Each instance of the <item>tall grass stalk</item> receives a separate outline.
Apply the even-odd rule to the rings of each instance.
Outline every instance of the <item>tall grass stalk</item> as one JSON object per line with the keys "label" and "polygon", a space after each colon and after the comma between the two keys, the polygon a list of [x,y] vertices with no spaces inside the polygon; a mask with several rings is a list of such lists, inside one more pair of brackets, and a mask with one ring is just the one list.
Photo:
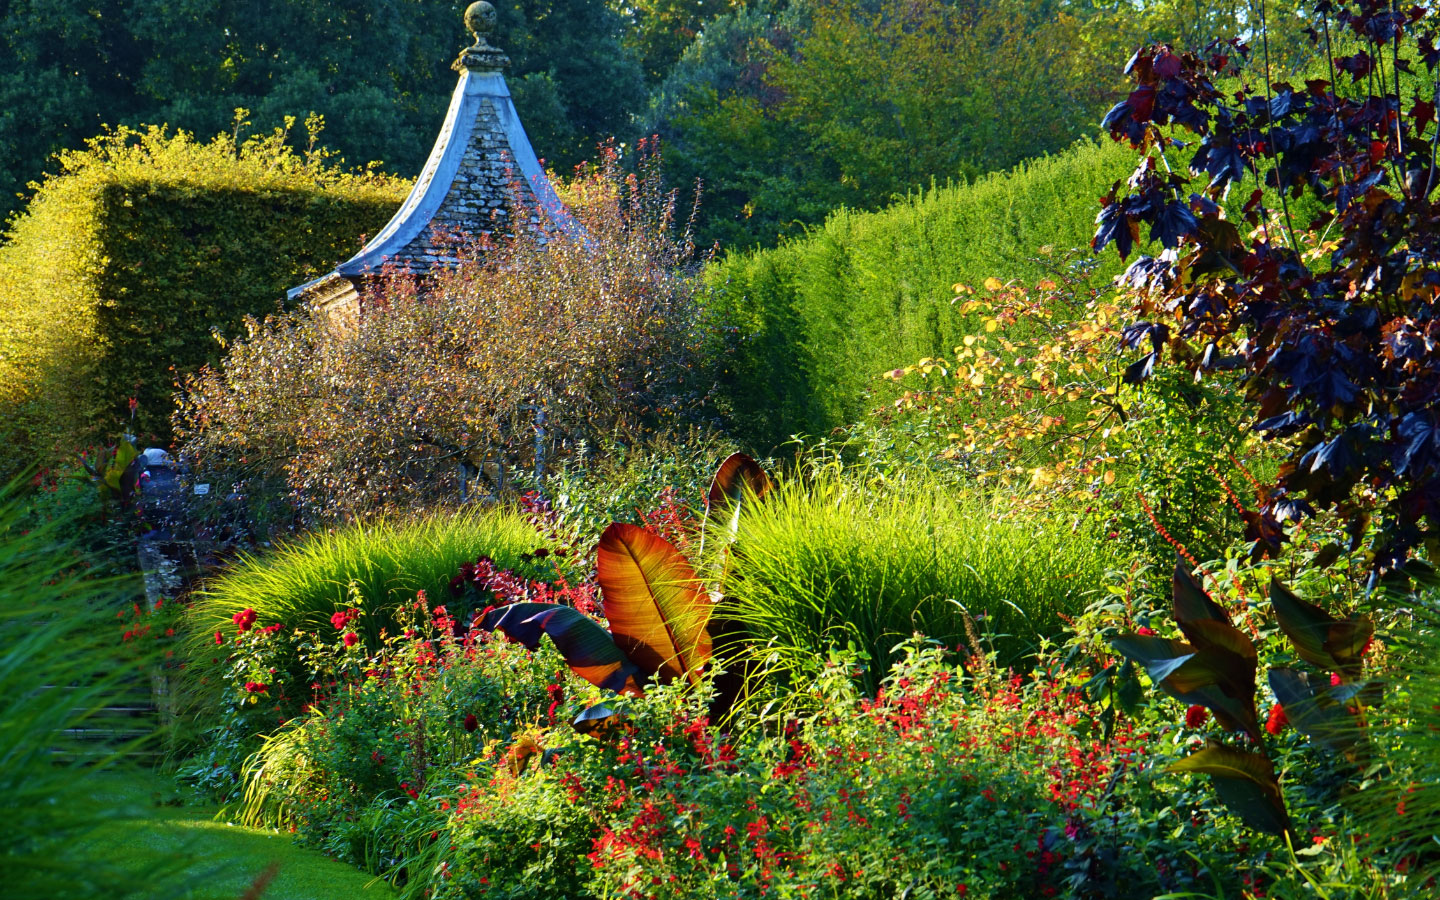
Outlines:
{"label": "tall grass stalk", "polygon": [[7,900],[82,898],[156,898],[177,895],[183,885],[174,877],[184,861],[167,859],[154,866],[127,865],[95,849],[88,840],[100,827],[123,822],[142,828],[146,810],[115,803],[103,797],[104,776],[127,763],[126,753],[140,749],[144,739],[87,756],[58,757],[55,750],[69,744],[63,732],[84,727],[94,711],[110,702],[136,670],[116,664],[118,634],[113,613],[133,599],[139,585],[130,579],[92,579],[69,539],[75,532],[74,523],[63,518],[23,532],[17,523],[21,514],[13,490],[0,487],[0,630],[6,635],[0,643],[0,798],[0,885]]}
{"label": "tall grass stalk", "polygon": [[187,640],[193,656],[208,657],[215,631],[234,634],[233,615],[247,608],[255,610],[259,624],[282,623],[288,628],[329,629],[329,619],[336,610],[358,604],[366,614],[361,620],[371,647],[378,647],[380,629],[393,624],[389,613],[424,589],[433,605],[446,602],[448,585],[462,563],[486,555],[504,569],[521,566],[521,555],[541,547],[541,537],[520,512],[495,508],[477,512],[436,514],[410,519],[384,519],[327,532],[312,532],[267,554],[245,556],[198,592],[187,622]]}
{"label": "tall grass stalk", "polygon": [[894,658],[894,645],[918,632],[953,647],[967,643],[967,614],[991,640],[1002,661],[1014,661],[1060,631],[1063,616],[1081,613],[1088,595],[1099,587],[1110,554],[1097,535],[1048,518],[1009,515],[1003,503],[920,479],[878,487],[851,482],[843,474],[822,473],[812,481],[789,480],[743,518],[724,581],[728,612],[758,641],[768,669],[806,670],[825,657],[829,649],[853,643],[872,660],[867,680],[874,690]]}

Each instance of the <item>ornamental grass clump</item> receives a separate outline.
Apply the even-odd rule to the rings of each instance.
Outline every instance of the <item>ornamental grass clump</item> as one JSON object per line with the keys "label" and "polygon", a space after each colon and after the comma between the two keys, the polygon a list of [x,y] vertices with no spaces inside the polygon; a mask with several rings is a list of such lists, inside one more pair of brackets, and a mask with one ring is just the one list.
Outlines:
{"label": "ornamental grass clump", "polygon": [[96,560],[81,554],[71,541],[77,522],[64,516],[29,529],[13,484],[0,487],[0,625],[6,637],[0,644],[0,792],[4,798],[5,827],[0,830],[0,880],[6,897],[21,900],[92,897],[149,898],[189,896],[184,874],[174,866],[118,860],[96,845],[95,837],[101,828],[142,829],[151,815],[144,807],[105,796],[106,779],[132,765],[130,754],[151,752],[163,742],[158,731],[114,742],[81,744],[78,736],[114,727],[102,708],[133,695],[137,670],[162,662],[154,640],[121,648],[118,631],[96,626],[95,613],[112,622],[134,609],[139,615],[138,579],[96,576]]}
{"label": "ornamental grass clump", "polygon": [[502,508],[456,515],[436,514],[418,518],[383,520],[308,535],[267,554],[246,556],[214,578],[196,595],[187,621],[188,641],[194,657],[208,658],[214,649],[216,632],[230,635],[241,622],[283,625],[286,630],[327,630],[337,609],[359,608],[365,612],[363,636],[371,646],[378,646],[380,629],[393,625],[392,611],[421,590],[436,598],[448,597],[449,584],[463,565],[485,556],[503,569],[522,568],[522,557],[541,546],[541,537],[521,513]]}
{"label": "ornamental grass clump", "polygon": [[1003,659],[1014,660],[1061,631],[1062,616],[1078,614],[1101,583],[1110,555],[1097,534],[1040,515],[1009,516],[1000,503],[944,490],[921,480],[876,488],[824,474],[810,482],[791,480],[739,520],[737,541],[723,586],[731,614],[780,666],[804,669],[831,648],[853,643],[873,661],[872,688],[894,657],[892,647],[916,632],[956,645],[974,643],[970,633],[985,633]]}

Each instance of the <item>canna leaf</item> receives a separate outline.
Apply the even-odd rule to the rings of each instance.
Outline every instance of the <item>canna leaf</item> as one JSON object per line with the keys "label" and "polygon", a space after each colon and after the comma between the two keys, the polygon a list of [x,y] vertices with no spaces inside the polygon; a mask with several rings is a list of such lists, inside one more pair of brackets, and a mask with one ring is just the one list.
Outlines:
{"label": "canna leaf", "polygon": [[[1218,723],[1228,730],[1245,732],[1256,740],[1261,739],[1254,699],[1255,662],[1252,644],[1250,657],[1231,651],[1222,646],[1196,647],[1179,640],[1133,634],[1122,634],[1110,639],[1111,646],[1123,656],[1145,667],[1155,685],[1181,703],[1203,705],[1213,712]],[[1206,626],[1228,627],[1213,621]]]}
{"label": "canna leaf", "polygon": [[1211,620],[1230,624],[1230,618],[1220,606],[1213,601],[1191,574],[1177,554],[1172,580],[1173,616],[1186,637],[1193,640],[1187,626],[1195,621]]}
{"label": "canna leaf", "polygon": [[1328,670],[1358,674],[1360,659],[1373,635],[1373,624],[1366,618],[1337,619],[1320,607],[1300,598],[1276,579],[1271,579],[1270,598],[1277,622],[1303,660]]}
{"label": "canna leaf", "polygon": [[1291,669],[1276,667],[1269,671],[1269,682],[1278,702],[1283,706],[1287,718],[1298,731],[1315,741],[1323,744],[1340,753],[1348,753],[1355,747],[1360,735],[1359,729],[1343,702],[1333,690],[1317,691],[1305,674]]}
{"label": "canna leaf", "polygon": [[694,684],[699,682],[701,668],[711,656],[712,644],[707,625],[713,606],[689,563],[667,540],[633,525],[613,522],[602,535],[597,552],[597,579],[602,591],[604,610],[616,645],[643,668],[666,679],[685,678]]}
{"label": "canna leaf", "polygon": [[1111,646],[1128,659],[1145,667],[1152,680],[1158,683],[1194,656],[1195,649],[1182,641],[1132,633],[1123,633],[1110,639]]}
{"label": "canna leaf", "polygon": [[1280,629],[1290,640],[1299,655],[1308,662],[1329,670],[1339,669],[1338,661],[1325,649],[1328,629],[1337,621],[1323,609],[1300,598],[1283,585],[1278,579],[1272,579],[1270,587],[1270,600]]}
{"label": "canna leaf", "polygon": [[1259,754],[1241,751],[1212,740],[1201,750],[1168,766],[1165,770],[1172,773],[1201,773],[1209,775],[1220,799],[1250,827],[1280,836],[1292,830],[1280,788],[1270,760]]}
{"label": "canna leaf", "polygon": [[596,686],[619,693],[637,695],[644,692],[637,678],[642,672],[621,650],[611,636],[595,621],[571,607],[548,603],[526,602],[491,609],[477,623],[477,628],[487,631],[499,631],[533,651],[537,649],[541,635],[548,635],[573,672]]}

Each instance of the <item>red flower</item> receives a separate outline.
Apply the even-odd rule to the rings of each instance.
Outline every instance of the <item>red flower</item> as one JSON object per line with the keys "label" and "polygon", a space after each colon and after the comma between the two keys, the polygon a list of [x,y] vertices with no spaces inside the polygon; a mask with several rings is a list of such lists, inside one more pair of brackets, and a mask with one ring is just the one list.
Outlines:
{"label": "red flower", "polygon": [[1277,703],[1271,709],[1265,727],[1266,732],[1272,736],[1277,735],[1289,724],[1286,714],[1282,705]]}
{"label": "red flower", "polygon": [[217,631],[214,636],[214,638],[216,645],[223,645],[224,641],[223,637],[221,632]]}
{"label": "red flower", "polygon": [[473,714],[467,714],[464,720],[463,727],[467,732],[472,733],[478,729],[478,721],[475,715]]}
{"label": "red flower", "polygon": [[268,689],[267,684],[249,681],[245,683],[244,687],[247,692],[253,694],[265,693]]}
{"label": "red flower", "polygon": [[346,632],[342,637],[342,641],[347,648],[355,645],[359,640],[358,635],[353,632]]}
{"label": "red flower", "polygon": [[1341,685],[1342,679],[1339,673],[1331,673],[1330,678],[1330,683],[1332,687]]}
{"label": "red flower", "polygon": [[350,622],[359,616],[356,610],[352,610],[334,613],[330,618],[331,625],[338,631],[343,631]]}
{"label": "red flower", "polygon": [[1185,723],[1187,728],[1194,729],[1198,729],[1204,726],[1209,717],[1209,713],[1207,709],[1200,705],[1196,704],[1188,707],[1185,717]]}
{"label": "red flower", "polygon": [[232,615],[232,620],[241,633],[248,632],[255,622],[257,617],[255,611],[251,608],[247,608]]}
{"label": "red flower", "polygon": [[1144,636],[1153,636],[1157,633],[1153,629],[1147,626],[1140,626],[1136,631],[1137,634]]}

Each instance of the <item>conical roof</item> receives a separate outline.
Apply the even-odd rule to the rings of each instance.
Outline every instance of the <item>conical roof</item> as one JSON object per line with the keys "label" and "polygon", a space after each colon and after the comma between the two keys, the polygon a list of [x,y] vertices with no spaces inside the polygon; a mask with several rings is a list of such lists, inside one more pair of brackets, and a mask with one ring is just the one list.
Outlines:
{"label": "conical roof", "polygon": [[[287,299],[314,302],[326,308],[355,302],[362,279],[380,274],[382,269],[418,274],[453,264],[455,240],[512,230],[516,225],[558,231],[580,240],[584,233],[557,195],[538,160],[516,112],[503,73],[510,59],[486,41],[497,20],[492,5],[482,0],[467,8],[464,21],[477,40],[452,65],[461,73],[444,122],[433,149],[409,196],[390,222],[354,256],[336,266],[331,273],[287,291]],[[513,210],[526,210],[527,223],[511,223]]]}

